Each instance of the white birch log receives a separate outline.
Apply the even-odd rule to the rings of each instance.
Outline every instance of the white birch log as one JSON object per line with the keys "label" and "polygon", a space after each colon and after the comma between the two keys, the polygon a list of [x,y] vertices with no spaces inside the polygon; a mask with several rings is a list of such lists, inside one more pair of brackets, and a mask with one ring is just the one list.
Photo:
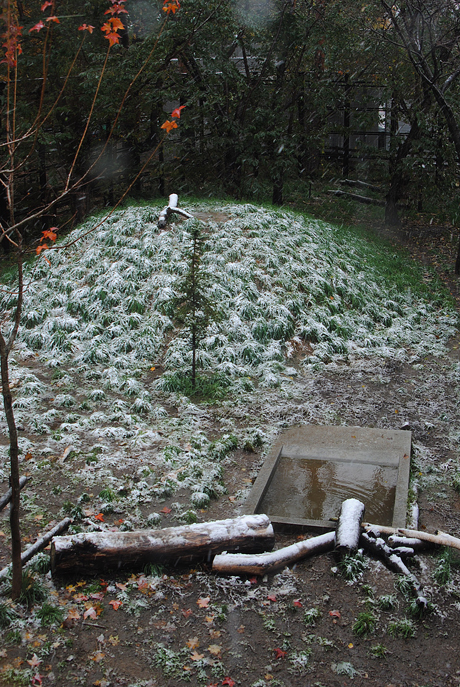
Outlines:
{"label": "white birch log", "polygon": [[169,197],[169,201],[168,205],[161,211],[158,220],[158,227],[161,229],[165,227],[167,223],[169,217],[171,213],[176,213],[188,219],[193,218],[193,215],[182,209],[178,207],[178,194],[171,194]]}
{"label": "white birch log", "polygon": [[383,534],[393,534],[402,535],[411,538],[415,538],[438,545],[452,547],[460,550],[460,539],[438,530],[436,534],[431,534],[427,532],[402,528],[395,528],[366,523],[362,523],[362,527],[366,530],[371,528],[376,529]]}
{"label": "white birch log", "polygon": [[381,559],[388,569],[399,574],[406,576],[410,582],[413,591],[416,597],[416,604],[422,608],[426,608],[429,602],[422,593],[422,588],[416,577],[411,573],[401,558],[388,547],[383,539],[379,537],[375,538],[374,533],[361,533],[360,541],[364,549]]}
{"label": "white birch log", "polygon": [[51,569],[53,573],[62,574],[78,572],[87,574],[103,569],[113,568],[117,569],[139,567],[149,563],[169,563],[176,564],[198,559],[210,560],[217,554],[226,551],[260,552],[272,549],[275,541],[273,528],[267,515],[258,514],[242,516],[237,518],[156,530],[146,530],[130,532],[100,532],[82,533],[55,538],[52,544],[51,555]]}
{"label": "white birch log", "polygon": [[[29,547],[22,553],[21,558],[22,566],[40,551],[46,547],[53,537],[59,534],[69,527],[72,521],[72,518],[67,517],[61,521],[51,530],[40,537],[34,544]],[[10,565],[0,570],[0,580],[5,578],[11,566]]]}
{"label": "white birch log", "polygon": [[409,547],[415,551],[423,550],[429,547],[430,543],[417,538],[410,537],[412,538],[392,534],[388,537],[387,544],[392,548]]}
{"label": "white birch log", "polygon": [[300,541],[292,545],[269,553],[253,554],[238,554],[225,553],[215,556],[212,568],[214,572],[226,574],[238,575],[242,574],[263,576],[309,556],[331,550],[335,542],[335,533],[334,531],[308,539]]}
{"label": "white birch log", "polygon": [[356,499],[352,498],[342,502],[341,510],[338,520],[335,551],[340,556],[346,555],[356,551],[358,548],[361,529],[361,521],[364,514],[365,507],[363,503]]}
{"label": "white birch log", "polygon": [[[12,488],[10,487],[8,491],[0,498],[0,512],[3,510],[10,501],[12,496]],[[25,476],[21,476],[19,482],[19,486],[21,490],[29,479]]]}

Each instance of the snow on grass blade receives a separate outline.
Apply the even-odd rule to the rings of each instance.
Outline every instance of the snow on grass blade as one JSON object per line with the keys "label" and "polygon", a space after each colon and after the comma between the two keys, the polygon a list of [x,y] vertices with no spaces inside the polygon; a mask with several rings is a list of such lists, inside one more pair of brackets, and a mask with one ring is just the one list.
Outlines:
{"label": "snow on grass blade", "polygon": [[[203,223],[204,249],[200,264],[207,276],[208,297],[222,317],[210,324],[197,352],[198,372],[196,395],[203,401],[231,408],[231,418],[220,421],[221,445],[209,440],[210,426],[205,404],[198,405],[188,382],[191,363],[190,336],[176,325],[174,307],[181,278],[186,273],[191,221],[179,221],[160,233],[155,225],[158,209],[129,207],[116,213],[93,233],[66,251],[49,251],[50,265],[40,259],[35,265],[25,296],[20,338],[12,360],[11,377],[14,384],[16,416],[40,442],[39,452],[32,444],[21,449],[32,454],[30,471],[47,469],[57,459],[68,479],[89,487],[104,478],[116,495],[116,508],[168,497],[183,488],[189,494],[191,506],[200,507],[223,492],[223,465],[235,447],[252,447],[267,443],[289,417],[289,424],[312,421],[315,410],[305,394],[310,383],[302,373],[346,360],[353,366],[375,357],[417,362],[427,354],[441,355],[458,319],[438,295],[430,300],[416,271],[386,249],[381,250],[343,229],[290,212],[234,204],[217,208],[226,221]],[[51,368],[52,390],[17,360],[36,357]],[[71,242],[88,231],[96,220],[90,219],[68,237]],[[0,295],[2,312],[14,309],[14,296]],[[300,380],[304,402],[288,405]],[[75,458],[62,458],[68,446],[73,446]],[[1,450],[0,476],[7,459],[6,450]],[[332,411],[320,404],[324,423]],[[257,403],[258,413],[247,412],[247,403]],[[209,211],[213,206],[209,202],[195,209]],[[88,441],[100,443],[88,450]]]}

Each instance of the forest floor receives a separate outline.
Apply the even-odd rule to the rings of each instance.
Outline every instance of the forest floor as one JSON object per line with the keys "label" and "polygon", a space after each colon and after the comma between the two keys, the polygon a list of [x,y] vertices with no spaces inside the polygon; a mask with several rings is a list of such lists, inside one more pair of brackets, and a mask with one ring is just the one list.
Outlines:
{"label": "forest floor", "polygon": [[[459,558],[451,552],[432,551],[418,555],[413,569],[430,601],[430,612],[418,618],[410,594],[380,562],[366,557],[354,581],[348,581],[338,569],[332,553],[318,555],[264,578],[225,577],[214,574],[207,565],[103,573],[102,577],[53,578],[40,573],[28,593],[32,605],[2,606],[4,615],[11,607],[11,624],[5,622],[0,645],[0,684],[5,687],[16,685],[123,687],[175,687],[183,683],[199,686],[278,687],[337,687],[341,685],[384,687],[441,687],[460,684],[460,591]],[[460,495],[451,484],[452,465],[458,465],[457,445],[460,440],[459,376],[460,336],[454,336],[445,356],[428,356],[418,365],[375,357],[335,365],[313,373],[301,373],[293,383],[291,403],[298,406],[297,422],[304,420],[305,400],[309,400],[309,422],[398,429],[409,424],[413,442],[412,470],[419,487],[419,528],[432,532],[439,529],[460,537]],[[63,456],[57,456],[49,468],[34,473],[24,492],[26,503],[23,518],[24,545],[36,538],[44,523],[61,519],[63,500],[84,505],[83,516],[96,528],[115,528],[131,514],[107,509],[102,518],[94,496],[106,487],[105,472],[87,460],[93,440],[72,460],[71,471],[94,469],[92,492],[82,501],[83,485],[70,481]],[[232,450],[223,461],[225,493],[214,499],[206,510],[199,511],[199,522],[239,516],[244,510],[244,500],[263,462],[262,450],[256,446]],[[399,236],[416,260],[435,266],[458,302],[457,282],[445,266],[454,264],[456,247],[443,232],[422,232],[418,241]],[[203,422],[220,433],[226,422],[243,423],[239,407],[196,404]],[[268,389],[250,410],[256,414],[283,412],[276,389]],[[162,500],[162,528],[179,524],[176,509],[181,493]],[[58,383],[49,369],[33,358],[22,361],[52,390]],[[0,566],[6,565],[9,559],[7,514],[3,511],[0,521]],[[309,533],[277,533],[275,549],[288,545]],[[140,516],[147,518],[152,505],[140,504]],[[105,436],[104,442],[116,450],[119,440]],[[23,434],[40,443],[40,437],[23,428]],[[141,464],[144,456],[140,450],[135,458]],[[46,596],[46,604],[39,597],[41,587]]]}

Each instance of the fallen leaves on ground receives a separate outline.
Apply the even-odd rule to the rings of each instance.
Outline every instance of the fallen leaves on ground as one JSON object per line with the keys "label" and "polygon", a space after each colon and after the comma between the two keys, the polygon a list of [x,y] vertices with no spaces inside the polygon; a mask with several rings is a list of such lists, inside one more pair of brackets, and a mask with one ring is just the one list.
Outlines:
{"label": "fallen leaves on ground", "polygon": [[210,600],[210,597],[203,597],[205,598],[200,598],[196,601],[197,605],[201,608],[208,608]]}
{"label": "fallen leaves on ground", "polygon": [[199,646],[200,642],[199,643],[199,638],[195,636],[186,641],[186,645],[189,649],[193,650],[197,648]]}
{"label": "fallen leaves on ground", "polygon": [[192,655],[191,656],[191,660],[194,661],[202,660],[204,658],[204,654],[200,654],[196,651],[193,651]]}
{"label": "fallen leaves on ground", "polygon": [[221,653],[222,647],[222,646],[214,644],[209,646],[208,647],[208,651],[213,655],[218,655]]}
{"label": "fallen leaves on ground", "polygon": [[275,648],[274,650],[276,659],[282,659],[286,657],[287,652],[279,648]]}
{"label": "fallen leaves on ground", "polygon": [[111,600],[110,602],[109,600],[109,605],[111,605],[114,611],[117,611],[120,606],[122,606],[122,602],[118,600]]}

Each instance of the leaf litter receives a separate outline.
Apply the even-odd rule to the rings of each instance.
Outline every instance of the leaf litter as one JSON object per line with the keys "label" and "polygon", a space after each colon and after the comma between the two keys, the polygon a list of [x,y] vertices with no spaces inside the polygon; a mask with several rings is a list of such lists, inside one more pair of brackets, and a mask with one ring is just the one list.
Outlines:
{"label": "leaf litter", "polygon": [[[160,233],[144,208],[128,208],[115,214],[96,234],[69,251],[50,255],[51,266],[39,261],[27,292],[21,338],[11,365],[21,449],[32,481],[24,490],[24,524],[32,538],[59,517],[64,504],[74,518],[73,531],[144,528],[175,525],[187,518],[206,520],[238,515],[271,441],[284,427],[299,423],[348,424],[398,428],[408,422],[414,437],[413,473],[420,489],[420,508],[425,524],[459,532],[458,500],[451,486],[458,474],[458,387],[460,366],[448,339],[456,334],[457,315],[440,296],[417,290],[415,283],[392,285],[371,258],[373,247],[336,227],[289,212],[266,210],[247,204],[221,207],[221,221],[205,223],[203,265],[213,279],[212,298],[224,317],[211,324],[199,350],[200,375],[216,381],[217,392],[209,397],[186,396],[181,385],[191,359],[186,333],[177,330],[167,304],[176,296],[177,275],[185,272],[189,222],[179,222]],[[366,684],[380,685],[378,662],[351,630],[367,595],[360,587],[371,584],[381,596],[394,594],[393,577],[374,562],[351,587],[330,570],[333,563],[327,554],[266,579],[213,578],[206,569],[178,574],[157,570],[111,580],[105,588],[96,580],[78,581],[74,595],[42,573],[35,573],[46,591],[64,609],[64,642],[56,626],[38,628],[39,602],[27,612],[18,605],[8,626],[0,676],[5,684],[77,682],[81,684],[177,685],[178,680],[194,684],[303,685],[306,678],[334,685],[335,675],[367,675]],[[430,557],[423,560],[422,576],[437,611],[424,621],[430,629],[416,635],[419,667],[408,669],[407,679],[445,685],[460,667],[455,656],[448,669],[443,661],[444,628],[458,626],[457,572],[454,566],[442,591],[432,580]],[[399,643],[388,630],[405,620],[405,603],[381,612],[371,641],[382,646],[387,679],[403,680]],[[3,418],[0,478],[7,480],[6,426]],[[302,606],[315,610],[314,624],[307,623]],[[8,561],[7,538],[0,539],[0,555]],[[8,533],[6,513],[1,514],[0,528]],[[3,294],[2,310],[14,304]],[[91,219],[72,234],[88,231]],[[29,662],[41,661],[40,676]],[[113,640],[100,643],[101,631]]]}

